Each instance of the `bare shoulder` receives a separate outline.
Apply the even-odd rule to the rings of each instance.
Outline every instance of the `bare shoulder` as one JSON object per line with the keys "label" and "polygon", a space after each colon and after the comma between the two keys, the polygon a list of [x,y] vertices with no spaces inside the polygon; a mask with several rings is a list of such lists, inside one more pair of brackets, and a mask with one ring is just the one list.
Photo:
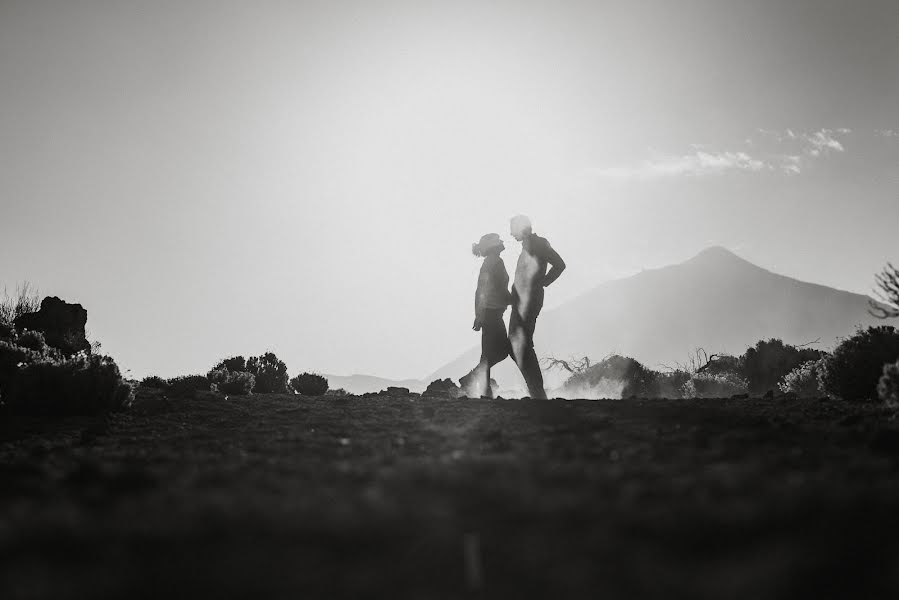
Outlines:
{"label": "bare shoulder", "polygon": [[540,257],[545,258],[552,252],[552,247],[547,239],[539,235],[533,234],[530,239],[531,253]]}

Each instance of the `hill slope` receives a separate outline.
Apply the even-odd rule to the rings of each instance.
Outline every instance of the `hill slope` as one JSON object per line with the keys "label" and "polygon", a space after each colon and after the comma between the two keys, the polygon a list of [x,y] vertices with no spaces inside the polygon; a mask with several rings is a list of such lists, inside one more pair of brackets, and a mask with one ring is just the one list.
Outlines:
{"label": "hill slope", "polygon": [[378,392],[384,390],[389,387],[403,387],[407,388],[412,392],[422,392],[426,386],[424,382],[412,379],[406,380],[393,380],[375,376],[358,374],[344,376],[336,375],[324,375],[328,381],[330,389],[343,389],[352,394],[362,394],[368,392]]}
{"label": "hill slope", "polygon": [[[535,342],[539,357],[589,356],[597,360],[613,352],[631,356],[652,367],[684,360],[693,348],[702,347],[708,351],[740,354],[759,339],[775,337],[796,345],[821,338],[817,348],[830,349],[839,337],[851,334],[857,326],[882,322],[867,313],[869,297],[779,275],[755,265],[720,247],[711,247],[684,263],[645,271],[631,277],[603,283],[584,295],[540,315]],[[456,379],[468,372],[478,359],[480,349],[474,348],[426,377],[425,381],[447,377]],[[511,359],[495,367],[493,374],[502,388],[517,388],[522,381]],[[557,383],[561,375],[549,375],[547,388]]]}

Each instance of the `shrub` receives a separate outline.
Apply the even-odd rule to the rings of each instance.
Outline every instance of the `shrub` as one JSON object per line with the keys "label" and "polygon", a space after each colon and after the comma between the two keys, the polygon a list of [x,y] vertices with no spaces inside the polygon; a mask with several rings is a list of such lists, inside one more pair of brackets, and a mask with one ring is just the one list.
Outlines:
{"label": "shrub", "polygon": [[799,366],[806,362],[820,359],[824,353],[818,350],[807,348],[800,348],[784,343],[778,339],[760,340],[753,348],[749,348],[739,359],[740,369],[736,372],[746,380],[749,394],[761,394],[776,388],[781,379]]}
{"label": "shrub", "polygon": [[235,356],[224,359],[215,365],[207,374],[206,378],[212,391],[230,395],[248,395],[252,393],[256,384],[256,379],[253,373],[247,371],[247,362],[243,356]]}
{"label": "shrub", "polygon": [[801,398],[812,398],[821,396],[823,392],[820,379],[821,371],[823,368],[825,359],[807,361],[784,376],[783,380],[778,385],[779,389],[784,393],[791,393],[796,395]]}
{"label": "shrub", "polygon": [[895,408],[899,407],[899,361],[884,365],[883,370],[883,374],[881,377],[877,388],[880,399],[890,407]]}
{"label": "shrub", "polygon": [[220,384],[227,382],[230,378],[231,372],[227,369],[223,367],[218,367],[209,371],[206,377],[210,384],[210,388],[215,392]]}
{"label": "shrub", "polygon": [[190,375],[186,376],[181,376],[169,379],[166,383],[166,388],[172,396],[185,397],[194,397],[197,391],[206,391],[210,390],[210,382],[206,376],[200,375]]}
{"label": "shrub", "polygon": [[855,335],[842,341],[824,362],[821,377],[821,382],[826,393],[848,401],[862,401],[875,399],[877,395],[877,383],[883,372],[883,364],[896,361],[899,356],[899,332],[892,326],[880,326],[858,331]]}
{"label": "shrub", "polygon": [[714,375],[731,374],[741,375],[743,367],[743,362],[741,357],[736,357],[726,354],[722,354],[709,362],[702,372]]}
{"label": "shrub", "polygon": [[0,341],[0,398],[4,397],[11,383],[18,373],[21,367],[41,359],[45,358],[42,354],[20,346],[13,342],[8,340]]}
{"label": "shrub", "polygon": [[225,369],[232,372],[246,372],[247,368],[246,359],[242,356],[236,356],[224,359],[214,366],[213,370]]}
{"label": "shrub", "polygon": [[233,372],[229,371],[225,371],[226,374],[223,380],[219,379],[217,383],[213,384],[215,391],[229,395],[248,395],[252,393],[255,383],[255,377],[250,373],[238,371]]}
{"label": "shrub", "polygon": [[655,382],[648,397],[658,397],[672,399],[678,399],[684,397],[684,386],[693,379],[691,373],[679,369],[669,372],[653,372],[654,376]]}
{"label": "shrub", "polygon": [[695,375],[684,385],[682,393],[686,397],[711,398],[724,398],[739,394],[746,394],[748,390],[747,382],[736,374],[727,372],[713,373],[702,372]]}
{"label": "shrub", "polygon": [[232,395],[247,395],[252,393],[255,383],[255,379],[252,374],[244,371],[230,371],[223,366],[212,370],[207,374],[206,378],[209,383],[209,389],[215,392]]}
{"label": "shrub", "polygon": [[633,358],[617,355],[612,355],[584,370],[574,374],[563,384],[562,393],[587,398],[596,396],[611,397],[617,396],[624,398],[635,396],[645,397],[658,395],[658,373],[649,369]]}
{"label": "shrub", "polygon": [[317,374],[307,373],[303,373],[290,380],[291,387],[299,394],[309,396],[320,396],[325,394],[328,390],[328,382],[326,378]]}
{"label": "shrub", "polygon": [[57,359],[44,357],[25,364],[18,368],[3,394],[3,403],[12,413],[34,415],[92,415],[124,408],[130,405],[133,397],[133,389],[122,379],[118,366],[111,358],[103,356],[76,355],[70,358]]}
{"label": "shrub", "polygon": [[144,388],[159,389],[164,390],[168,389],[168,385],[167,381],[158,376],[147,376],[139,383],[139,387]]}
{"label": "shrub", "polygon": [[287,366],[273,352],[268,352],[258,357],[251,357],[246,363],[246,370],[255,376],[254,393],[289,393],[289,380]]}
{"label": "shrub", "polygon": [[12,328],[15,319],[24,314],[36,312],[39,310],[41,303],[39,295],[28,281],[20,285],[17,285],[15,294],[11,297],[4,288],[3,296],[0,300],[0,322]]}
{"label": "shrub", "polygon": [[0,340],[11,340],[15,338],[15,329],[12,323],[10,323],[0,320]]}
{"label": "shrub", "polygon": [[17,335],[16,344],[19,346],[45,355],[49,350],[43,332],[28,330]]}
{"label": "shrub", "polygon": [[328,396],[341,397],[345,397],[351,395],[343,388],[339,388],[335,389],[330,389],[324,394]]}

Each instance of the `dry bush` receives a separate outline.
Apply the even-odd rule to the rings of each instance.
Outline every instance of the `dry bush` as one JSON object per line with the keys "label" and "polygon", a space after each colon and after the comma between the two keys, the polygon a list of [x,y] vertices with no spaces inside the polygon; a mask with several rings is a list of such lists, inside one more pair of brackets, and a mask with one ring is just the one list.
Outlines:
{"label": "dry bush", "polygon": [[702,398],[724,398],[748,393],[748,387],[746,381],[733,373],[708,373],[704,372],[692,376],[682,389],[683,397]]}
{"label": "dry bush", "polygon": [[821,373],[826,359],[820,359],[807,361],[794,369],[784,377],[778,386],[781,392],[794,394],[801,398],[813,398],[822,396],[824,393],[821,383]]}
{"label": "dry bush", "polygon": [[11,297],[5,287],[0,303],[0,323],[4,323],[11,326],[14,322],[16,318],[24,314],[36,312],[40,309],[41,302],[37,291],[28,281],[16,286],[15,292]]}
{"label": "dry bush", "polygon": [[633,358],[617,355],[612,355],[578,372],[574,372],[563,385],[560,392],[565,397],[602,398],[627,398],[632,396],[649,397],[658,395],[657,381],[659,373],[649,369]]}
{"label": "dry bush", "polygon": [[889,262],[880,274],[874,275],[878,288],[875,293],[882,303],[871,301],[869,311],[875,316],[879,318],[894,318],[899,317],[899,270]]}

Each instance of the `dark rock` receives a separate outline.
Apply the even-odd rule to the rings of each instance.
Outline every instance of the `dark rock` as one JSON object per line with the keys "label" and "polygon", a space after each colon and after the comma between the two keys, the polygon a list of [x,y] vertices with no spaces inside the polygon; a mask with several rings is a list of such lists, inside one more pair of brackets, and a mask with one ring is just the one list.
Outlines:
{"label": "dark rock", "polygon": [[44,334],[47,345],[60,350],[67,355],[71,355],[81,351],[90,352],[90,343],[86,340],[85,328],[87,317],[87,311],[79,304],[69,304],[56,297],[44,297],[38,312],[24,314],[15,319],[15,326],[19,331],[26,330],[38,331]]}
{"label": "dark rock", "polygon": [[386,395],[397,396],[406,396],[410,394],[409,388],[403,387],[388,386],[386,390]]}
{"label": "dark rock", "polygon": [[774,390],[770,389],[764,394],[763,398],[766,399],[773,399],[774,395]]}
{"label": "dark rock", "polygon": [[432,396],[440,396],[454,398],[458,398],[462,396],[462,391],[451,379],[447,378],[442,380],[436,380],[430,383],[426,389],[423,395]]}
{"label": "dark rock", "polygon": [[749,394],[745,393],[740,393],[742,394],[735,394],[730,397],[732,400],[747,399],[749,398]]}

